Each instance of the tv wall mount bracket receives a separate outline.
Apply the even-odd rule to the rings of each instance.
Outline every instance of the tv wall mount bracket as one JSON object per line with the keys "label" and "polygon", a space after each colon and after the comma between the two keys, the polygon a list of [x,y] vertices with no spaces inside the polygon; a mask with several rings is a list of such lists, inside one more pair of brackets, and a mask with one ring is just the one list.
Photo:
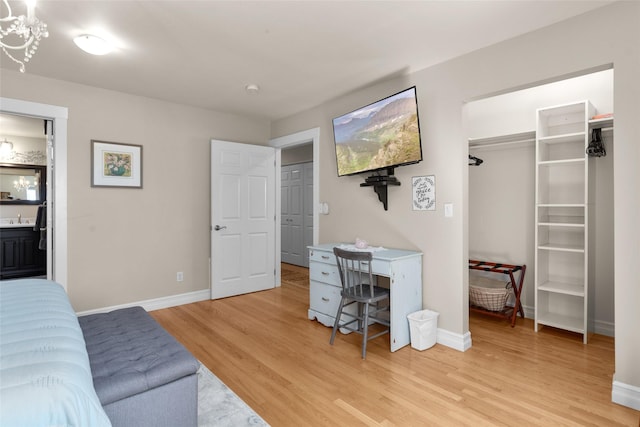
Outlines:
{"label": "tv wall mount bracket", "polygon": [[359,184],[362,187],[371,187],[371,185],[378,196],[379,201],[382,202],[385,211],[388,210],[388,196],[387,192],[389,186],[400,186],[401,184],[393,174],[394,172],[394,168],[386,168],[386,174],[380,173],[372,175],[366,178],[364,183]]}

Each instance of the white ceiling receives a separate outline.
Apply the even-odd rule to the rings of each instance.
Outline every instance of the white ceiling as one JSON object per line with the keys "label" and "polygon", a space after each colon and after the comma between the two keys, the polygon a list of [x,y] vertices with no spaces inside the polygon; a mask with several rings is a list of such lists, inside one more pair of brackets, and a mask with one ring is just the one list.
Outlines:
{"label": "white ceiling", "polygon": [[[574,0],[542,1],[515,0],[507,1],[217,1],[41,1],[36,8],[36,15],[48,24],[50,36],[42,41],[34,59],[27,64],[27,73],[209,109],[274,120],[314,107],[339,96],[388,78],[416,71],[478,49],[557,22],[602,6],[611,2]],[[112,54],[100,57],[88,55],[74,45],[72,38],[82,33],[93,33],[112,40],[118,48]],[[248,95],[243,88],[252,82],[261,87],[259,95]],[[16,66],[1,53],[1,67],[16,70]],[[10,1],[16,15],[25,12],[21,1]]]}

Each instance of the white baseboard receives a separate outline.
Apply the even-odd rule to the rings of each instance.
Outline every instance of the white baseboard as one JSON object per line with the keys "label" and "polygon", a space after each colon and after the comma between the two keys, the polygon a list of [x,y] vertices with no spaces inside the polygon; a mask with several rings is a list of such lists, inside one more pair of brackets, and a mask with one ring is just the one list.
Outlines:
{"label": "white baseboard", "polygon": [[458,334],[439,328],[438,327],[437,336],[437,343],[454,349],[463,352],[469,349],[472,345],[471,336],[470,332],[463,334]]}
{"label": "white baseboard", "polygon": [[136,306],[142,306],[147,311],[151,311],[186,304],[202,301],[210,299],[211,296],[210,289],[197,291],[181,294],[147,300],[119,305],[90,310],[76,313],[79,316],[109,312],[114,310]]}
{"label": "white baseboard", "polygon": [[638,387],[623,383],[614,380],[612,386],[612,402],[618,404],[640,411],[640,387]]}

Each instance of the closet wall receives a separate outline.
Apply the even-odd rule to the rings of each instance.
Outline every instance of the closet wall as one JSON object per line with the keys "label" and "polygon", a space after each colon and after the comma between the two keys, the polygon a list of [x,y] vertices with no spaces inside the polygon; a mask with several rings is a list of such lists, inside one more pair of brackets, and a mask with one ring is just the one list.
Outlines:
{"label": "closet wall", "polygon": [[[465,106],[465,113],[471,137],[469,153],[484,160],[481,166],[469,166],[469,257],[479,259],[527,265],[522,301],[527,317],[534,317],[534,299],[535,163],[535,145],[536,109],[589,99],[599,113],[613,113],[613,69],[577,77],[472,102]],[[595,200],[595,258],[595,332],[614,336],[613,270],[613,130],[602,130],[607,156],[594,159],[596,191]]]}

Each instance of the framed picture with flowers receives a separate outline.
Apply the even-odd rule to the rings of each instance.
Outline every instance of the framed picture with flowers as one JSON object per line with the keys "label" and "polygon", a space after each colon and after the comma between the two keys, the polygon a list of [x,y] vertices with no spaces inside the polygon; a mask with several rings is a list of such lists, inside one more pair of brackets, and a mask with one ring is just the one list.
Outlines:
{"label": "framed picture with flowers", "polygon": [[92,176],[91,187],[119,187],[142,188],[142,146],[129,144],[92,140],[91,143],[92,171]]}

